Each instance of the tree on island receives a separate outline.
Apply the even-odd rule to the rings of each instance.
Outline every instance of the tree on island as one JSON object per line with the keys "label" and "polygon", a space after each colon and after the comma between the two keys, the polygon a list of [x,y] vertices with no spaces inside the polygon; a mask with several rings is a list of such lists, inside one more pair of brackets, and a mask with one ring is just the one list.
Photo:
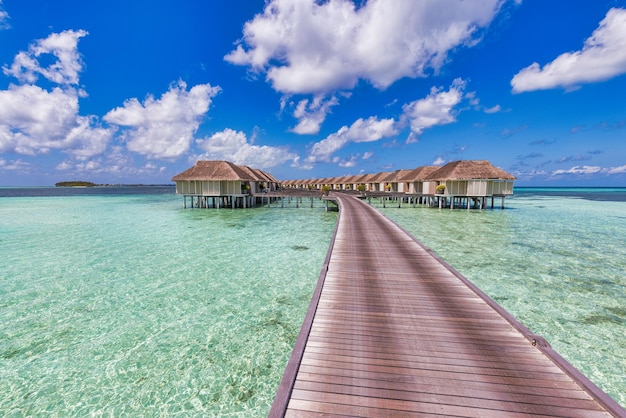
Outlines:
{"label": "tree on island", "polygon": [[63,182],[59,182],[55,183],[56,188],[57,187],[92,187],[96,186],[96,184],[91,182],[81,181],[65,181]]}

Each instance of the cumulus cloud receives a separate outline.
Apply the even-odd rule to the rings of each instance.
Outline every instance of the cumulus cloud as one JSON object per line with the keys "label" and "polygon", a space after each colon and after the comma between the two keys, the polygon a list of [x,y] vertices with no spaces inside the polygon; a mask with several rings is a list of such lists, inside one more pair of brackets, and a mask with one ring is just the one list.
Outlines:
{"label": "cumulus cloud", "polygon": [[264,12],[245,24],[241,43],[224,58],[231,63],[250,66],[254,71],[265,71],[268,80],[278,92],[293,94],[318,94],[343,89],[352,89],[360,78],[383,90],[400,78],[424,76],[427,69],[438,70],[446,60],[449,52],[460,45],[475,45],[480,34],[480,29],[489,25],[503,4],[503,0],[486,0],[479,2],[455,2],[453,7],[442,7],[440,0],[410,0],[368,1],[358,9],[351,0],[333,0],[322,2],[311,0],[272,0],[267,2]]}
{"label": "cumulus cloud", "polygon": [[32,168],[31,164],[20,159],[9,161],[0,158],[0,170],[6,171],[21,172],[28,172]]}
{"label": "cumulus cloud", "polygon": [[142,165],[136,165],[132,155],[121,146],[112,146],[106,154],[86,161],[66,160],[58,164],[55,168],[59,171],[73,172],[79,175],[104,175],[108,178],[117,178],[122,179],[133,178],[137,179],[146,178],[165,171],[165,167],[149,162]]}
{"label": "cumulus cloud", "polygon": [[466,82],[460,79],[455,79],[447,92],[440,88],[433,87],[427,97],[404,105],[403,108],[403,118],[408,119],[411,129],[412,134],[407,141],[407,143],[416,142],[421,133],[426,129],[434,126],[448,124],[456,121],[456,113],[455,108],[462,100]]}
{"label": "cumulus cloud", "polygon": [[622,166],[616,167],[612,167],[609,169],[607,171],[608,174],[622,174],[626,173],[626,165],[624,165]]}
{"label": "cumulus cloud", "polygon": [[561,169],[553,171],[551,174],[552,177],[563,176],[581,176],[597,174],[612,175],[619,175],[626,174],[626,164],[621,166],[607,168],[598,166],[574,166],[568,169]]}
{"label": "cumulus cloud", "polygon": [[354,122],[350,127],[344,126],[336,132],[328,136],[324,139],[314,144],[309,155],[304,162],[311,164],[317,162],[330,162],[332,154],[346,145],[351,142],[371,142],[399,134],[394,119],[379,119],[375,117],[371,117],[367,119],[361,118]]}
{"label": "cumulus cloud", "polygon": [[601,172],[602,168],[598,166],[575,166],[568,169],[562,169],[556,170],[552,172],[552,176],[566,175],[569,174],[580,175],[595,174]]}
{"label": "cumulus cloud", "polygon": [[[442,7],[440,0],[388,0],[384,1],[370,0],[358,6],[352,0],[268,0],[263,12],[245,24],[242,38],[234,50],[224,57],[227,62],[248,67],[257,74],[265,74],[266,80],[277,91],[290,96],[299,94],[330,98],[335,92],[353,89],[361,79],[379,89],[385,89],[399,79],[425,77],[432,71],[437,72],[447,60],[450,51],[462,45],[473,46],[478,42],[483,31],[494,18],[506,0],[457,1],[453,7]],[[301,133],[317,133],[327,114],[327,108],[311,109],[304,115],[300,107],[301,117],[296,116],[299,122],[292,132]]]}
{"label": "cumulus cloud", "polygon": [[90,157],[103,152],[115,129],[100,127],[95,118],[78,116],[78,98],[74,91],[66,91],[56,88],[51,91],[47,91],[33,85],[27,85],[19,86],[11,85],[8,90],[0,91],[0,152],[14,152],[28,155],[47,154],[53,149],[60,149],[80,159]]}
{"label": "cumulus cloud", "polygon": [[485,108],[484,111],[485,113],[490,114],[497,113],[501,111],[502,110],[500,105],[498,104],[490,108]]}
{"label": "cumulus cloud", "polygon": [[[82,70],[82,62],[77,47],[79,39],[87,35],[87,31],[81,30],[76,31],[68,30],[60,33],[54,33],[44,39],[40,39],[30,45],[28,51],[21,51],[15,57],[11,67],[3,66],[3,72],[18,79],[20,82],[35,83],[40,75],[56,84],[65,85],[78,85],[79,74]],[[40,64],[40,58],[49,54],[57,59],[47,66]]]}
{"label": "cumulus cloud", "polygon": [[290,160],[295,161],[299,160],[297,154],[289,152],[288,147],[277,147],[253,145],[247,139],[245,133],[227,128],[220,132],[214,134],[208,138],[196,140],[198,147],[207,152],[203,155],[199,156],[195,159],[208,159],[229,160],[236,164],[253,166],[260,169],[270,168],[278,165]]}
{"label": "cumulus cloud", "polygon": [[150,95],[141,103],[135,98],[126,100],[123,106],[113,109],[102,118],[109,123],[123,127],[122,139],[127,143],[127,148],[131,151],[153,158],[165,159],[178,157],[187,151],[204,116],[208,111],[213,97],[219,93],[220,88],[205,84],[197,85],[188,90],[185,82],[180,81],[170,86],[169,90],[157,99]]}
{"label": "cumulus cloud", "polygon": [[333,96],[333,97],[325,101],[323,96],[317,96],[312,100],[304,99],[299,102],[294,112],[294,116],[299,120],[298,124],[290,131],[300,134],[317,134],[331,107],[338,104],[337,98]]}
{"label": "cumulus cloud", "polygon": [[9,28],[10,27],[7,21],[8,21],[9,17],[8,13],[3,9],[2,5],[2,1],[0,0],[0,30]]}
{"label": "cumulus cloud", "polygon": [[[6,90],[0,90],[0,152],[12,152],[29,155],[46,154],[55,149],[59,149],[81,160],[103,152],[114,131],[114,128],[103,128],[95,117],[79,115],[79,98],[85,95],[83,91],[76,89],[73,85],[78,83],[78,77],[82,67],[77,49],[77,40],[86,35],[86,31],[65,31],[34,42],[27,51],[19,51],[10,67],[3,67],[3,71],[6,75],[16,77],[23,85],[10,84]],[[34,84],[40,75],[59,86],[46,90]],[[47,59],[48,66],[41,66],[38,60],[45,55],[51,55],[53,59]]]}
{"label": "cumulus cloud", "polygon": [[607,80],[616,76],[626,73],[626,9],[611,8],[599,26],[585,42],[583,48],[579,51],[564,53],[551,62],[542,67],[536,62],[523,69],[512,78],[511,85],[515,93],[554,88],[574,89],[582,84]]}

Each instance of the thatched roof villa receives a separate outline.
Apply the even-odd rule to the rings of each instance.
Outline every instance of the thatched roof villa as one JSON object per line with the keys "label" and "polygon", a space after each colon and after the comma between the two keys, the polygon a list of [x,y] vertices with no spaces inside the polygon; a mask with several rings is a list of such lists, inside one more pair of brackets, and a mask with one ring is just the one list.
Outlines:
{"label": "thatched roof villa", "polygon": [[364,185],[368,194],[383,195],[389,198],[442,207],[474,206],[482,208],[486,206],[486,199],[491,197],[491,206],[493,207],[495,197],[501,197],[503,207],[505,197],[513,194],[514,176],[484,160],[462,160],[449,163],[441,167],[435,166],[422,166],[411,170],[402,169],[391,172],[385,172],[303,180],[291,180],[280,182],[270,174],[264,171],[226,161],[198,161],[195,165],[172,178],[176,183],[176,193],[184,196],[184,206],[187,207],[187,196],[191,197],[192,207],[249,207],[254,205],[260,192],[273,192],[279,189],[320,190],[324,185],[338,191],[355,191],[359,185]]}
{"label": "thatched roof villa", "polygon": [[513,194],[514,176],[494,166],[488,160],[461,160],[449,163],[427,175],[424,180],[445,187],[440,193],[445,198],[449,197],[451,207],[455,207],[455,202],[466,200],[469,209],[470,199],[481,208],[485,206],[486,198],[490,196],[492,208],[494,197],[502,197],[502,207],[504,207],[504,198]]}
{"label": "thatched roof villa", "polygon": [[187,196],[191,198],[192,206],[203,207],[218,207],[222,206],[239,207],[248,207],[252,205],[252,194],[266,190],[275,190],[279,182],[271,175],[263,171],[245,166],[239,166],[229,161],[208,161],[200,160],[192,167],[176,175],[172,179],[176,184],[176,193],[184,196],[184,207],[187,207]]}
{"label": "thatched roof villa", "polygon": [[446,184],[445,193],[452,195],[477,196],[513,195],[513,182],[516,178],[512,175],[494,166],[488,160],[461,160],[449,163],[434,171],[425,177],[425,181],[433,181],[439,184]]}
{"label": "thatched roof villa", "polygon": [[433,172],[439,169],[439,166],[421,166],[405,174],[401,179],[401,181],[408,185],[407,193],[412,194],[434,194],[436,185],[434,182],[426,181],[426,178]]}
{"label": "thatched roof villa", "polygon": [[290,181],[282,182],[282,186],[288,188],[292,187],[321,189],[322,185],[329,185],[336,190],[355,190],[359,184],[364,184],[368,193],[388,193],[397,198],[408,199],[431,205],[457,207],[464,204],[469,208],[471,203],[476,207],[485,207],[487,198],[491,198],[492,208],[494,197],[501,197],[503,206],[505,197],[513,194],[514,176],[501,169],[494,166],[487,160],[461,160],[448,163],[443,166],[423,166],[410,170],[397,170],[393,172],[384,172],[332,178]]}

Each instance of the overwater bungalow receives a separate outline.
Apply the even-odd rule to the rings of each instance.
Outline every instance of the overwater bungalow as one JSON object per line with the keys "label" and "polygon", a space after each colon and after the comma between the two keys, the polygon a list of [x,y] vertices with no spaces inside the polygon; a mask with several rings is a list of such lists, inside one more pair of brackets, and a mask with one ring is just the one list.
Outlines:
{"label": "overwater bungalow", "polygon": [[351,190],[358,190],[358,186],[362,184],[365,185],[368,175],[366,174],[358,174],[360,175],[355,175],[351,177],[350,181],[351,185]]}
{"label": "overwater bungalow", "polygon": [[272,190],[276,189],[278,183],[274,177],[260,170],[238,165],[225,161],[208,161],[200,160],[192,167],[176,175],[172,179],[176,184],[176,194],[183,195],[184,199],[183,207],[187,208],[187,197],[190,197],[192,207],[251,207],[254,202],[253,194],[267,189]]}
{"label": "overwater bungalow", "polygon": [[411,194],[423,195],[434,194],[437,183],[434,181],[425,181],[426,177],[441,167],[438,166],[422,166],[412,170],[411,170],[400,179],[407,187],[405,192]]}
{"label": "overwater bungalow", "polygon": [[406,193],[408,190],[405,184],[401,179],[412,170],[405,170],[401,169],[393,172],[383,179],[381,184],[384,183],[383,190],[387,191],[392,192]]}
{"label": "overwater bungalow", "polygon": [[385,180],[392,172],[381,172],[374,175],[368,179],[367,187],[368,191],[375,192],[381,191],[385,191]]}
{"label": "overwater bungalow", "polygon": [[501,197],[503,209],[505,197],[513,194],[514,176],[501,169],[494,166],[487,160],[461,160],[459,161],[451,162],[432,172],[424,178],[424,182],[431,182],[439,186],[436,195],[439,206],[445,205],[449,202],[451,208],[465,204],[469,208],[471,203],[481,208],[485,207],[487,198],[491,198],[491,206],[493,207],[494,197]]}

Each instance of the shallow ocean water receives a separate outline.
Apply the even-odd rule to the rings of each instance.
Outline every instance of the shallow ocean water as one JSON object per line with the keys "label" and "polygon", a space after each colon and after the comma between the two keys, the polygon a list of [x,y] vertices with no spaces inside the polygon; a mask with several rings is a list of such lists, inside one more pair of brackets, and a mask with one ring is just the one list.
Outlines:
{"label": "shallow ocean water", "polygon": [[[182,198],[173,195],[173,188],[143,190],[69,191],[67,196],[42,196],[37,190],[19,191],[21,197],[0,197],[0,416],[266,416],[308,306],[336,221],[336,213],[325,212],[321,202],[282,209],[277,207],[230,210],[182,209]],[[551,190],[521,190],[506,201],[506,209],[475,211],[403,207],[381,209],[476,284],[534,332],[546,338],[556,350],[622,404],[626,404],[626,250],[623,245],[626,228],[626,191],[582,191]]]}
{"label": "shallow ocean water", "polygon": [[155,416],[266,416],[308,306],[335,225],[336,213],[326,213],[318,202],[315,208],[259,208],[244,210],[182,210],[182,198],[167,194],[0,198],[0,416]]}

